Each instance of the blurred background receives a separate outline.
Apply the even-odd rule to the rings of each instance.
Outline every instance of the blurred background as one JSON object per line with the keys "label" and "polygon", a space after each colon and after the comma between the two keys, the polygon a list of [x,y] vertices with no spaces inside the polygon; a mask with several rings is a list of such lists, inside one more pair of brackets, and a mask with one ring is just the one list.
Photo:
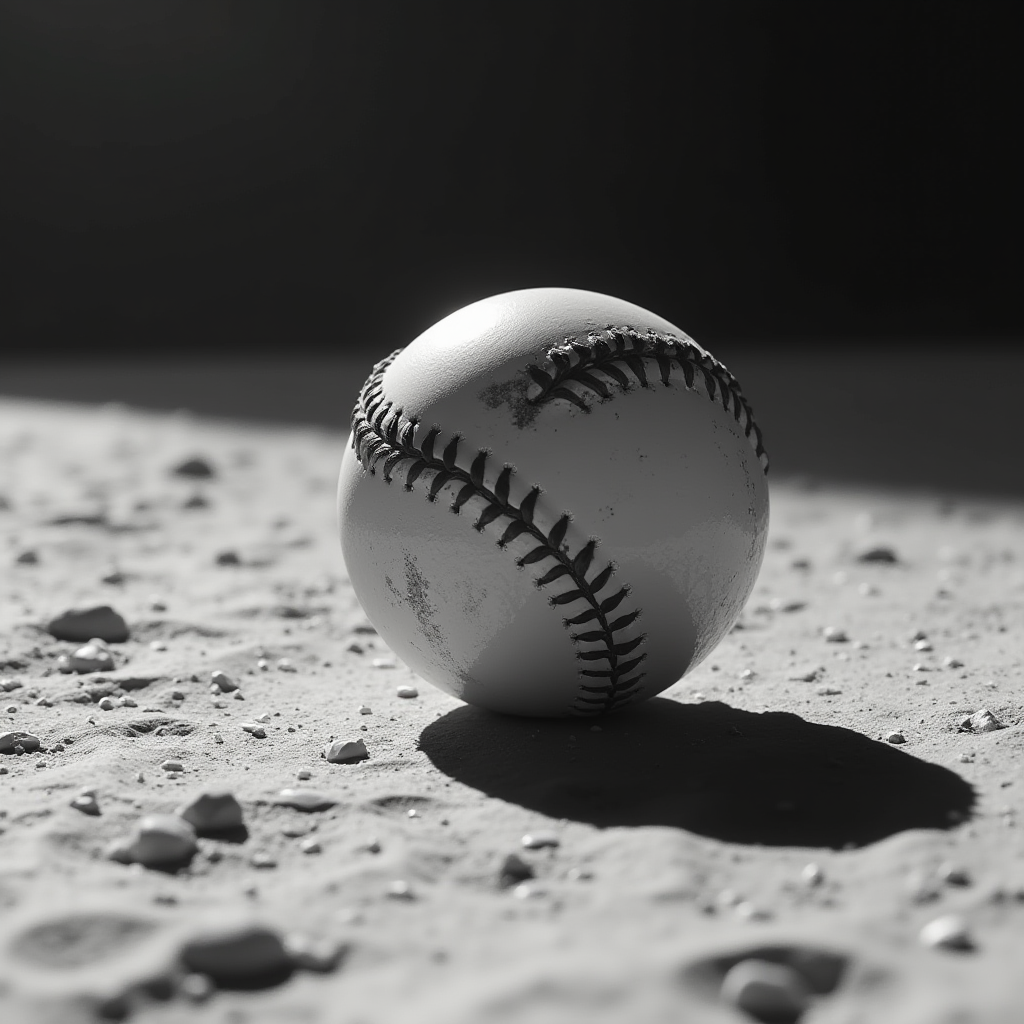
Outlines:
{"label": "blurred background", "polygon": [[344,428],[359,385],[373,362],[467,301],[514,288],[555,284],[608,292],[648,307],[683,327],[738,375],[765,430],[775,473],[1024,497],[1019,442],[1024,267],[1020,145],[1024,4],[949,0],[821,3],[798,0],[681,0],[673,4],[393,2],[351,3],[323,0],[0,0],[0,253],[0,395],[103,401]]}

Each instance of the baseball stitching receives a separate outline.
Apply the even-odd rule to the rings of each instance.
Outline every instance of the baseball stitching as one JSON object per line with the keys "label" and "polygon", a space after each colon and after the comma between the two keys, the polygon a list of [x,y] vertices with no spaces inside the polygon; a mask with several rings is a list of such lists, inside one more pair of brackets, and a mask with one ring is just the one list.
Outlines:
{"label": "baseball stitching", "polygon": [[[614,576],[614,563],[609,563],[588,581],[597,544],[592,538],[573,555],[562,545],[571,516],[564,512],[546,534],[535,522],[534,509],[541,488],[534,486],[518,506],[509,498],[513,467],[504,466],[492,489],[483,478],[489,451],[479,448],[468,468],[459,464],[460,435],[454,434],[438,456],[434,451],[441,429],[433,425],[420,442],[415,441],[420,421],[407,415],[383,394],[383,376],[401,349],[376,364],[364,385],[352,415],[352,445],[362,465],[373,476],[380,465],[382,479],[389,485],[399,464],[406,462],[404,490],[412,492],[414,482],[426,473],[433,473],[426,499],[434,503],[447,483],[462,483],[449,509],[457,515],[470,498],[481,497],[488,503],[473,526],[479,532],[501,518],[509,520],[497,542],[502,549],[524,533],[537,542],[534,548],[515,562],[520,568],[550,559],[555,563],[534,581],[539,589],[567,576],[574,589],[548,599],[553,607],[584,601],[586,609],[561,621],[577,649],[576,658],[586,663],[607,662],[607,667],[585,667],[578,673],[585,679],[568,710],[575,715],[601,714],[621,708],[639,696],[646,634],[617,643],[614,634],[633,624],[642,615],[639,608],[608,618],[630,595],[626,585],[603,599],[598,597]],[[680,366],[688,389],[694,390],[696,371],[700,369],[709,399],[719,396],[726,411],[731,406],[766,473],[768,462],[758,427],[733,375],[721,364],[698,349],[693,342],[651,332],[643,334],[628,327],[610,328],[583,341],[570,339],[548,351],[544,369],[532,364],[525,369],[532,383],[528,399],[532,405],[564,399],[589,413],[588,392],[605,401],[612,396],[607,384],[612,381],[629,390],[630,379],[617,363],[624,363],[642,387],[649,387],[643,359],[656,359],[663,384],[669,387],[672,366]],[[596,628],[575,633],[570,630],[596,621]],[[591,649],[580,649],[582,643],[599,645]]]}
{"label": "baseball stitching", "polygon": [[601,332],[589,334],[585,341],[566,339],[564,343],[549,350],[544,369],[532,364],[526,369],[533,383],[527,399],[533,404],[542,404],[562,398],[589,413],[588,398],[610,399],[609,384],[616,383],[628,390],[632,384],[625,369],[631,372],[642,388],[650,388],[644,359],[656,360],[662,384],[671,387],[671,371],[676,366],[682,371],[686,388],[694,391],[698,372],[711,402],[719,400],[726,411],[731,410],[751,445],[765,473],[768,469],[768,459],[759,427],[735,377],[715,358],[699,349],[692,339],[649,331],[642,333],[630,327],[610,327]]}

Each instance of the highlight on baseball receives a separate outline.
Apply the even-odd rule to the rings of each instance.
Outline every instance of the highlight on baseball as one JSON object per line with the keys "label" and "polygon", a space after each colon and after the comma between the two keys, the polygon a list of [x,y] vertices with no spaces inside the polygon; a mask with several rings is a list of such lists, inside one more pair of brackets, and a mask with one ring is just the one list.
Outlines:
{"label": "highlight on baseball", "polygon": [[659,694],[701,662],[733,625],[753,588],[762,561],[769,521],[768,458],[751,409],[734,375],[679,327],[637,305],[598,293],[564,288],[540,288],[509,292],[473,303],[448,316],[375,366],[357,398],[340,474],[338,500],[342,553],[358,599],[382,639],[419,676],[466,703],[523,717],[600,716]]}

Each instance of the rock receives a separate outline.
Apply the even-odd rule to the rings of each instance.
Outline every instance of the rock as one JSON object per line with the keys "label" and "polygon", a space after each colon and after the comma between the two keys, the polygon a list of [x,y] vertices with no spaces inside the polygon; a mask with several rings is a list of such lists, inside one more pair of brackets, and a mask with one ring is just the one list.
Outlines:
{"label": "rock", "polygon": [[83,813],[92,816],[97,816],[101,813],[96,796],[95,791],[85,788],[70,802],[70,806]]}
{"label": "rock", "polygon": [[896,731],[888,732],[885,737],[886,742],[897,745],[906,743],[906,739],[902,732]]}
{"label": "rock", "polygon": [[200,456],[195,456],[182,461],[173,467],[172,474],[178,476],[194,479],[212,479],[216,474],[212,464],[206,459]]}
{"label": "rock", "polygon": [[285,947],[293,965],[296,969],[319,973],[327,973],[333,971],[340,963],[348,948],[345,944],[315,942],[307,936],[297,933],[291,933],[284,938]]}
{"label": "rock", "polygon": [[208,977],[221,988],[263,988],[287,979],[293,971],[293,961],[280,936],[270,928],[254,923],[225,926],[221,928],[204,930],[184,942],[179,951],[179,960],[188,971]]}
{"label": "rock", "polygon": [[971,937],[966,921],[958,915],[951,914],[934,919],[923,927],[919,934],[920,941],[923,945],[931,947],[962,951],[966,951],[974,948],[974,943]]}
{"label": "rock", "polygon": [[181,762],[177,760],[169,759],[161,763],[160,768],[166,772],[183,772],[184,768]]}
{"label": "rock", "polygon": [[220,670],[216,670],[211,673],[211,689],[215,687],[219,691],[225,693],[235,691],[239,689],[238,684],[231,679],[227,674]]}
{"label": "rock", "polygon": [[228,549],[218,552],[215,556],[215,564],[220,565],[232,565],[234,566],[241,565],[241,559],[239,555],[236,551]]}
{"label": "rock", "polygon": [[808,1009],[810,996],[807,985],[799,973],[790,966],[759,959],[749,959],[741,961],[728,970],[723,978],[720,990],[721,999],[760,1021],[794,1022]]}
{"label": "rock", "polygon": [[521,839],[521,843],[524,848],[531,849],[539,849],[549,847],[553,848],[560,846],[560,839],[554,832],[544,831],[539,831],[523,835]]}
{"label": "rock", "polygon": [[312,789],[303,789],[285,788],[273,799],[275,804],[286,806],[308,812],[328,809],[337,803],[336,799]]}
{"label": "rock", "polygon": [[67,610],[50,621],[46,628],[50,635],[59,640],[74,642],[91,642],[97,638],[107,643],[121,643],[129,640],[129,631],[127,623],[121,615],[108,605],[103,605],[86,608]]}
{"label": "rock", "polygon": [[37,565],[39,561],[38,553],[34,550],[28,549],[19,553],[14,560],[16,564],[29,565]]}
{"label": "rock", "polygon": [[112,655],[101,638],[94,638],[87,643],[73,652],[69,657],[67,663],[71,671],[81,673],[88,673],[98,671],[111,671],[115,667]]}
{"label": "rock", "polygon": [[180,806],[175,813],[194,828],[199,835],[241,828],[245,822],[243,809],[234,794],[227,790],[208,790],[198,794]]}
{"label": "rock", "polygon": [[885,545],[874,545],[863,549],[856,554],[856,561],[863,563],[892,564],[896,564],[900,561],[896,552],[892,547]]}
{"label": "rock", "polygon": [[414,686],[406,685],[401,685],[397,687],[396,692],[398,697],[408,699],[419,697],[419,692]]}
{"label": "rock", "polygon": [[0,753],[15,753],[17,747],[21,747],[24,752],[36,752],[40,746],[40,738],[30,733],[18,731],[0,732]]}
{"label": "rock", "polygon": [[334,740],[325,745],[324,752],[325,758],[332,763],[348,763],[368,759],[369,755],[363,739],[359,738],[354,740]]}
{"label": "rock", "polygon": [[499,871],[499,884],[505,888],[511,887],[534,877],[535,873],[533,867],[516,854],[512,853],[506,856]]}
{"label": "rock", "polygon": [[196,834],[191,825],[176,815],[168,814],[154,814],[143,817],[130,836],[116,841],[107,850],[108,857],[126,863],[139,863],[147,867],[160,868],[172,868],[187,865],[197,851]]}
{"label": "rock", "polygon": [[995,731],[1006,728],[989,709],[982,708],[960,723],[961,727],[968,731],[984,733]]}

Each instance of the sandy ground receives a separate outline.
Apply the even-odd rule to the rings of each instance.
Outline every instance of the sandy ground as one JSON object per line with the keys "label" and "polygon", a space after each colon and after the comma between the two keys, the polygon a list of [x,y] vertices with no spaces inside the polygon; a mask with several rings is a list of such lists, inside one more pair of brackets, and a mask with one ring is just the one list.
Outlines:
{"label": "sandy ground", "polygon": [[[6,399],[0,403],[0,673],[1,729],[38,735],[41,750],[0,755],[0,1019],[73,1023],[104,1015],[155,1023],[181,1020],[425,1024],[560,1022],[736,1022],[753,1019],[719,995],[724,972],[750,956],[799,966],[814,991],[804,1024],[1018,1022],[1024,1019],[1024,646],[1024,505],[772,479],[772,537],[758,586],[739,624],[706,663],[655,701],[592,724],[499,718],[464,706],[412,676],[372,632],[347,581],[334,526],[334,490],[345,434],[303,427],[260,428],[181,415]],[[201,839],[190,865],[171,872],[111,861],[105,851],[149,813],[167,812],[210,787],[233,790],[244,811],[244,829]],[[128,620],[130,639],[113,645],[114,671],[64,675],[56,663],[81,645],[52,638],[44,626],[67,608],[109,604]],[[242,977],[212,986],[184,966],[186,950],[224,935],[251,922],[265,926],[266,964],[242,951]],[[932,948],[918,938],[927,923],[959,914],[970,949]],[[331,738],[363,738],[369,759],[330,765],[320,753]],[[275,802],[283,787],[314,789],[332,806],[307,812]],[[211,479],[180,478],[171,468],[195,455],[210,462]],[[985,707],[1006,727],[980,734],[958,724]],[[240,695],[209,692],[216,669],[241,683]],[[94,787],[99,815],[70,806],[82,786]],[[891,547],[896,563],[860,560],[877,546]],[[515,879],[501,876],[510,853],[526,865]],[[527,850],[522,837],[548,833],[553,843]],[[241,728],[265,716],[263,739]],[[318,955],[296,954],[302,937]]]}

